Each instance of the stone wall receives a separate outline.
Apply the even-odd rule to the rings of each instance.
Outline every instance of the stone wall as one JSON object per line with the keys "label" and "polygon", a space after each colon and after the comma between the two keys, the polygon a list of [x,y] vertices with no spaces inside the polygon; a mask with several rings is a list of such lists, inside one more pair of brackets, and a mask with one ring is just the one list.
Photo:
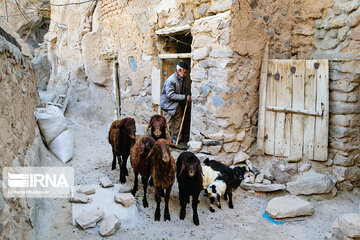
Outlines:
{"label": "stone wall", "polygon": [[315,50],[313,54],[313,58],[327,58],[330,62],[330,118],[329,139],[330,143],[329,156],[329,164],[332,168],[332,172],[338,181],[337,187],[341,189],[351,190],[354,186],[360,186],[360,139],[359,135],[360,127],[360,90],[359,86],[360,80],[360,60],[359,56],[360,46],[360,2],[356,1],[342,1],[336,0],[330,9],[315,21],[314,30],[315,40]]}
{"label": "stone wall", "polygon": [[[69,77],[74,87],[69,104],[68,115],[74,118],[96,121],[101,124],[106,124],[113,119],[117,112],[114,76],[114,64],[117,63],[120,88],[121,102],[120,115],[135,117],[139,134],[143,134],[150,116],[157,112],[155,84],[159,81],[160,71],[158,55],[162,53],[173,53],[175,49],[167,44],[154,32],[159,29],[189,25],[193,39],[191,44],[192,52],[191,70],[192,86],[192,103],[191,150],[221,160],[230,166],[237,158],[237,154],[257,160],[257,166],[268,170],[273,158],[256,156],[256,143],[259,76],[266,43],[269,43],[269,58],[288,59],[330,59],[330,139],[329,160],[323,163],[311,161],[296,163],[295,169],[310,165],[319,172],[335,174],[338,181],[338,187],[349,189],[358,184],[358,170],[359,160],[357,147],[359,143],[358,130],[358,91],[359,9],[358,3],[353,1],[328,0],[319,2],[308,0],[266,0],[262,1],[254,0],[206,0],[186,1],[182,0],[160,1],[148,1],[103,0],[96,5],[91,3],[75,6],[69,9],[51,7],[52,17],[67,25],[67,29],[59,29],[52,23],[46,39],[53,44],[49,48],[50,61],[54,67],[50,79],[50,86],[65,80]],[[146,7],[139,8],[139,4]]]}
{"label": "stone wall", "polygon": [[[35,76],[30,57],[26,53],[29,49],[16,33],[11,30],[10,26],[0,20],[0,27],[7,34],[0,34],[0,60],[1,64],[0,69],[0,121],[1,125],[0,134],[0,154],[1,158],[0,165],[0,179],[2,180],[2,170],[5,167],[14,167],[27,166],[33,164],[31,156],[32,148],[34,142],[36,123],[34,115],[35,107],[35,103],[39,100],[36,88]],[[33,235],[33,229],[30,222],[29,208],[26,199],[4,199],[0,191],[0,238],[23,239],[32,239]],[[0,189],[2,188],[2,182],[0,180]],[[13,39],[11,44],[8,39]],[[16,45],[17,42],[22,51]]]}

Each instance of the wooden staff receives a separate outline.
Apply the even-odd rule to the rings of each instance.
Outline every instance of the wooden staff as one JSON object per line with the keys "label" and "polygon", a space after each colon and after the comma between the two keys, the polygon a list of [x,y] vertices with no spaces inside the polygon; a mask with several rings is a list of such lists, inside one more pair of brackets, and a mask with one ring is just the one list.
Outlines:
{"label": "wooden staff", "polygon": [[188,102],[187,100],[186,103],[185,107],[184,112],[181,123],[180,128],[177,139],[176,144],[177,146],[180,138],[180,136],[182,129],[184,120],[186,113]]}

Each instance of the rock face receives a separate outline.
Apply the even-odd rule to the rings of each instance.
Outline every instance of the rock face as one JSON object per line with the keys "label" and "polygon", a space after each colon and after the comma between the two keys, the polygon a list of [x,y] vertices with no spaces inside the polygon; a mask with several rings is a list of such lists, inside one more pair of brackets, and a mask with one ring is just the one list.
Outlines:
{"label": "rock face", "polygon": [[330,178],[326,175],[317,173],[308,173],[301,176],[295,181],[287,183],[287,189],[291,194],[296,195],[301,195],[299,194],[305,195],[318,194],[329,193],[333,187],[335,185],[334,184]]}
{"label": "rock face", "polygon": [[252,190],[260,192],[271,192],[275,191],[284,190],[286,189],[286,186],[282,184],[268,184],[254,183],[254,184],[242,182],[240,186],[245,189],[248,190]]}
{"label": "rock face", "polygon": [[121,224],[119,220],[116,216],[117,215],[113,214],[105,218],[103,222],[101,223],[99,231],[100,235],[104,236],[108,236],[113,235],[120,226]]}
{"label": "rock face", "polygon": [[96,223],[101,220],[104,216],[104,212],[101,210],[94,210],[83,213],[82,215],[81,215],[76,219],[76,223],[83,229],[91,228],[96,226]]}
{"label": "rock face", "polygon": [[119,203],[123,205],[124,207],[128,207],[132,206],[135,202],[135,200],[132,194],[130,193],[119,193],[114,196],[114,200]]}
{"label": "rock face", "polygon": [[339,226],[342,232],[347,236],[353,238],[360,238],[360,214],[350,213],[346,214],[344,214],[340,216],[339,216],[338,220]]}
{"label": "rock face", "polygon": [[240,151],[235,155],[234,160],[234,165],[245,162],[246,160],[250,159],[250,156],[244,152],[242,151]]}
{"label": "rock face", "polygon": [[295,196],[291,196],[278,197],[273,199],[268,202],[267,206],[266,211],[268,215],[274,218],[283,218],[294,217],[312,215],[314,211],[314,209],[312,205],[308,202],[301,199]]}
{"label": "rock face", "polygon": [[112,181],[107,177],[103,177],[99,179],[101,186],[105,188],[110,187],[114,186],[113,185]]}

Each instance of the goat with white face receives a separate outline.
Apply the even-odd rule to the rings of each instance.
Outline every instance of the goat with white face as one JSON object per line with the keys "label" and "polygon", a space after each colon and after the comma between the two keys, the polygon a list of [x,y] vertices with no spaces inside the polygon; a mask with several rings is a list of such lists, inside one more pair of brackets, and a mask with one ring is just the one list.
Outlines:
{"label": "goat with white face", "polygon": [[215,212],[214,207],[215,198],[217,203],[218,208],[221,208],[221,201],[220,203],[221,196],[223,196],[224,195],[226,191],[226,187],[227,187],[224,181],[219,179],[218,179],[207,187],[208,198],[210,199],[210,204],[209,208],[211,212]]}

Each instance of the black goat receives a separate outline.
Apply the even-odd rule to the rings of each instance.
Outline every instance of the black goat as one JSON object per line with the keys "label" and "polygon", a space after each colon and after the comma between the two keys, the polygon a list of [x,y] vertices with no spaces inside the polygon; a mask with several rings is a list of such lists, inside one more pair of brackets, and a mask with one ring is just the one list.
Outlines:
{"label": "black goat", "polygon": [[204,164],[208,166],[209,166],[213,169],[220,172],[223,176],[226,184],[226,190],[224,196],[225,201],[229,196],[229,208],[233,208],[232,196],[232,192],[236,190],[239,186],[244,178],[244,175],[246,171],[246,167],[236,167],[232,169],[221,163],[214,160],[205,159]]}
{"label": "black goat", "polygon": [[197,212],[198,200],[199,194],[203,187],[202,184],[202,168],[199,160],[193,153],[189,152],[182,152],[179,156],[176,163],[177,170],[176,171],[176,175],[178,183],[179,191],[179,196],[181,208],[180,213],[180,219],[183,220],[186,214],[186,206],[190,201],[190,196],[192,196],[193,221],[195,225],[199,225],[199,220]]}

